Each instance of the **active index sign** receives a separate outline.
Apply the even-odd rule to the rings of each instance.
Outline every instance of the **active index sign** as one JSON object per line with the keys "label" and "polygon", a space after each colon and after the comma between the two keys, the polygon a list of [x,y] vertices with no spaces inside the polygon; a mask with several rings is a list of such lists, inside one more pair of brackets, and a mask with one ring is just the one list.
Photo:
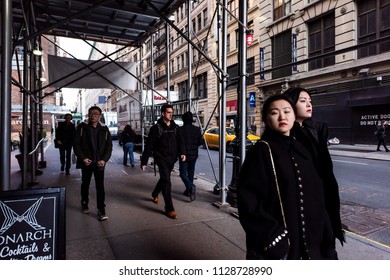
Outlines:
{"label": "active index sign", "polygon": [[65,259],[65,187],[51,188],[18,191],[0,192],[0,260],[44,260]]}

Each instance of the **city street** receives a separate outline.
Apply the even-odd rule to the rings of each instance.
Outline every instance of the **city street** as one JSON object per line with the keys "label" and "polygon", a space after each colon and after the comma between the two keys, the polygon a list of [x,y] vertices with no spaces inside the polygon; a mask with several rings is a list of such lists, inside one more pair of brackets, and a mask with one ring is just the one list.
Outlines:
{"label": "city street", "polygon": [[[346,229],[350,231],[372,239],[386,245],[390,246],[390,239],[388,226],[388,222],[390,215],[390,206],[388,202],[390,199],[390,192],[388,180],[388,174],[390,174],[390,164],[386,161],[381,160],[356,157],[333,155],[334,172],[339,184],[339,189],[341,204],[341,211],[342,221]],[[219,180],[219,170],[218,166],[219,158],[219,154],[218,150],[209,150],[210,158],[206,149],[199,148],[199,157],[196,167],[196,177],[208,180],[214,183]],[[232,177],[232,161],[231,154],[228,153],[226,163],[226,184],[229,185]],[[368,151],[361,151],[364,155]]]}
{"label": "city street", "polygon": [[[340,196],[342,200],[363,205],[368,207],[390,209],[390,194],[388,173],[390,175],[390,165],[383,161],[367,159],[346,157],[337,156],[333,156],[334,172],[339,184],[340,190]],[[210,153],[211,163],[206,149],[199,148],[199,156],[196,167],[196,176],[215,182],[214,171],[218,181],[219,179],[219,167],[218,169],[219,154],[218,150],[209,150]],[[226,168],[226,183],[230,184],[232,173],[232,154],[227,153]]]}

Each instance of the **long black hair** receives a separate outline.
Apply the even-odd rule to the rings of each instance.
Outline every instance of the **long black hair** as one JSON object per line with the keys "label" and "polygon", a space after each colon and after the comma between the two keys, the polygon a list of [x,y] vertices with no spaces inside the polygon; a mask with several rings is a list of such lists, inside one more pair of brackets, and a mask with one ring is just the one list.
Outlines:
{"label": "long black hair", "polygon": [[295,88],[290,88],[283,93],[283,95],[285,95],[289,97],[293,103],[295,108],[295,106],[298,101],[300,93],[303,91],[309,94],[310,95],[308,91],[306,89],[299,87],[293,87]]}

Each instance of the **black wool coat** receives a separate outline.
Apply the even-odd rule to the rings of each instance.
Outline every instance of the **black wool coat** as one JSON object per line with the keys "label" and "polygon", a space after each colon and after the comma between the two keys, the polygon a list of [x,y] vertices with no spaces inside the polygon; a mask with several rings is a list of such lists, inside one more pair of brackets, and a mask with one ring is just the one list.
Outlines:
{"label": "black wool coat", "polygon": [[333,171],[333,163],[328,148],[327,139],[328,141],[328,127],[326,123],[316,122],[310,119],[304,121],[302,127],[297,122],[295,125],[292,132],[299,142],[300,141],[309,151],[313,157],[315,165],[324,185],[325,202],[326,208],[329,214],[335,236],[343,244],[345,241],[344,232],[342,228],[340,213],[340,209],[339,186]]}
{"label": "black wool coat", "polygon": [[262,136],[262,140],[267,142],[271,148],[280,195],[279,199],[270,153],[267,145],[261,141],[255,144],[247,154],[240,172],[237,193],[238,210],[240,222],[246,232],[247,254],[247,259],[337,259],[337,254],[334,247],[334,237],[328,214],[326,210],[323,186],[322,181],[314,165],[312,156],[302,144],[292,137],[287,137],[273,132],[267,129]]}

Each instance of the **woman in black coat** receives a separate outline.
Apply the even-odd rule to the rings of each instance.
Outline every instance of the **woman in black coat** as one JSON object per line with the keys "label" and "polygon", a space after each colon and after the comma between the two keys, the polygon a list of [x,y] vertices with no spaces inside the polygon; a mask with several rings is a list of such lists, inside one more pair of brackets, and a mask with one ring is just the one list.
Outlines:
{"label": "woman in black coat", "polygon": [[248,153],[240,172],[237,193],[238,208],[240,221],[246,233],[247,253],[247,259],[337,259],[337,254],[334,247],[334,237],[328,213],[325,206],[325,200],[322,180],[313,164],[313,157],[304,146],[293,137],[290,133],[295,121],[294,106],[288,97],[283,95],[275,95],[267,99],[263,107],[262,114],[266,127],[261,140]]}
{"label": "woman in black coat", "polygon": [[334,233],[337,239],[343,244],[345,241],[344,232],[342,228],[340,213],[340,208],[339,187],[333,171],[333,163],[328,148],[328,127],[326,123],[312,121],[313,106],[312,107],[310,94],[303,88],[295,87],[297,88],[291,88],[282,93],[291,99],[296,109],[296,123],[293,129],[293,132],[298,141],[300,141],[310,152],[313,156],[316,168],[321,177],[324,185],[325,199],[325,204],[330,217]]}

